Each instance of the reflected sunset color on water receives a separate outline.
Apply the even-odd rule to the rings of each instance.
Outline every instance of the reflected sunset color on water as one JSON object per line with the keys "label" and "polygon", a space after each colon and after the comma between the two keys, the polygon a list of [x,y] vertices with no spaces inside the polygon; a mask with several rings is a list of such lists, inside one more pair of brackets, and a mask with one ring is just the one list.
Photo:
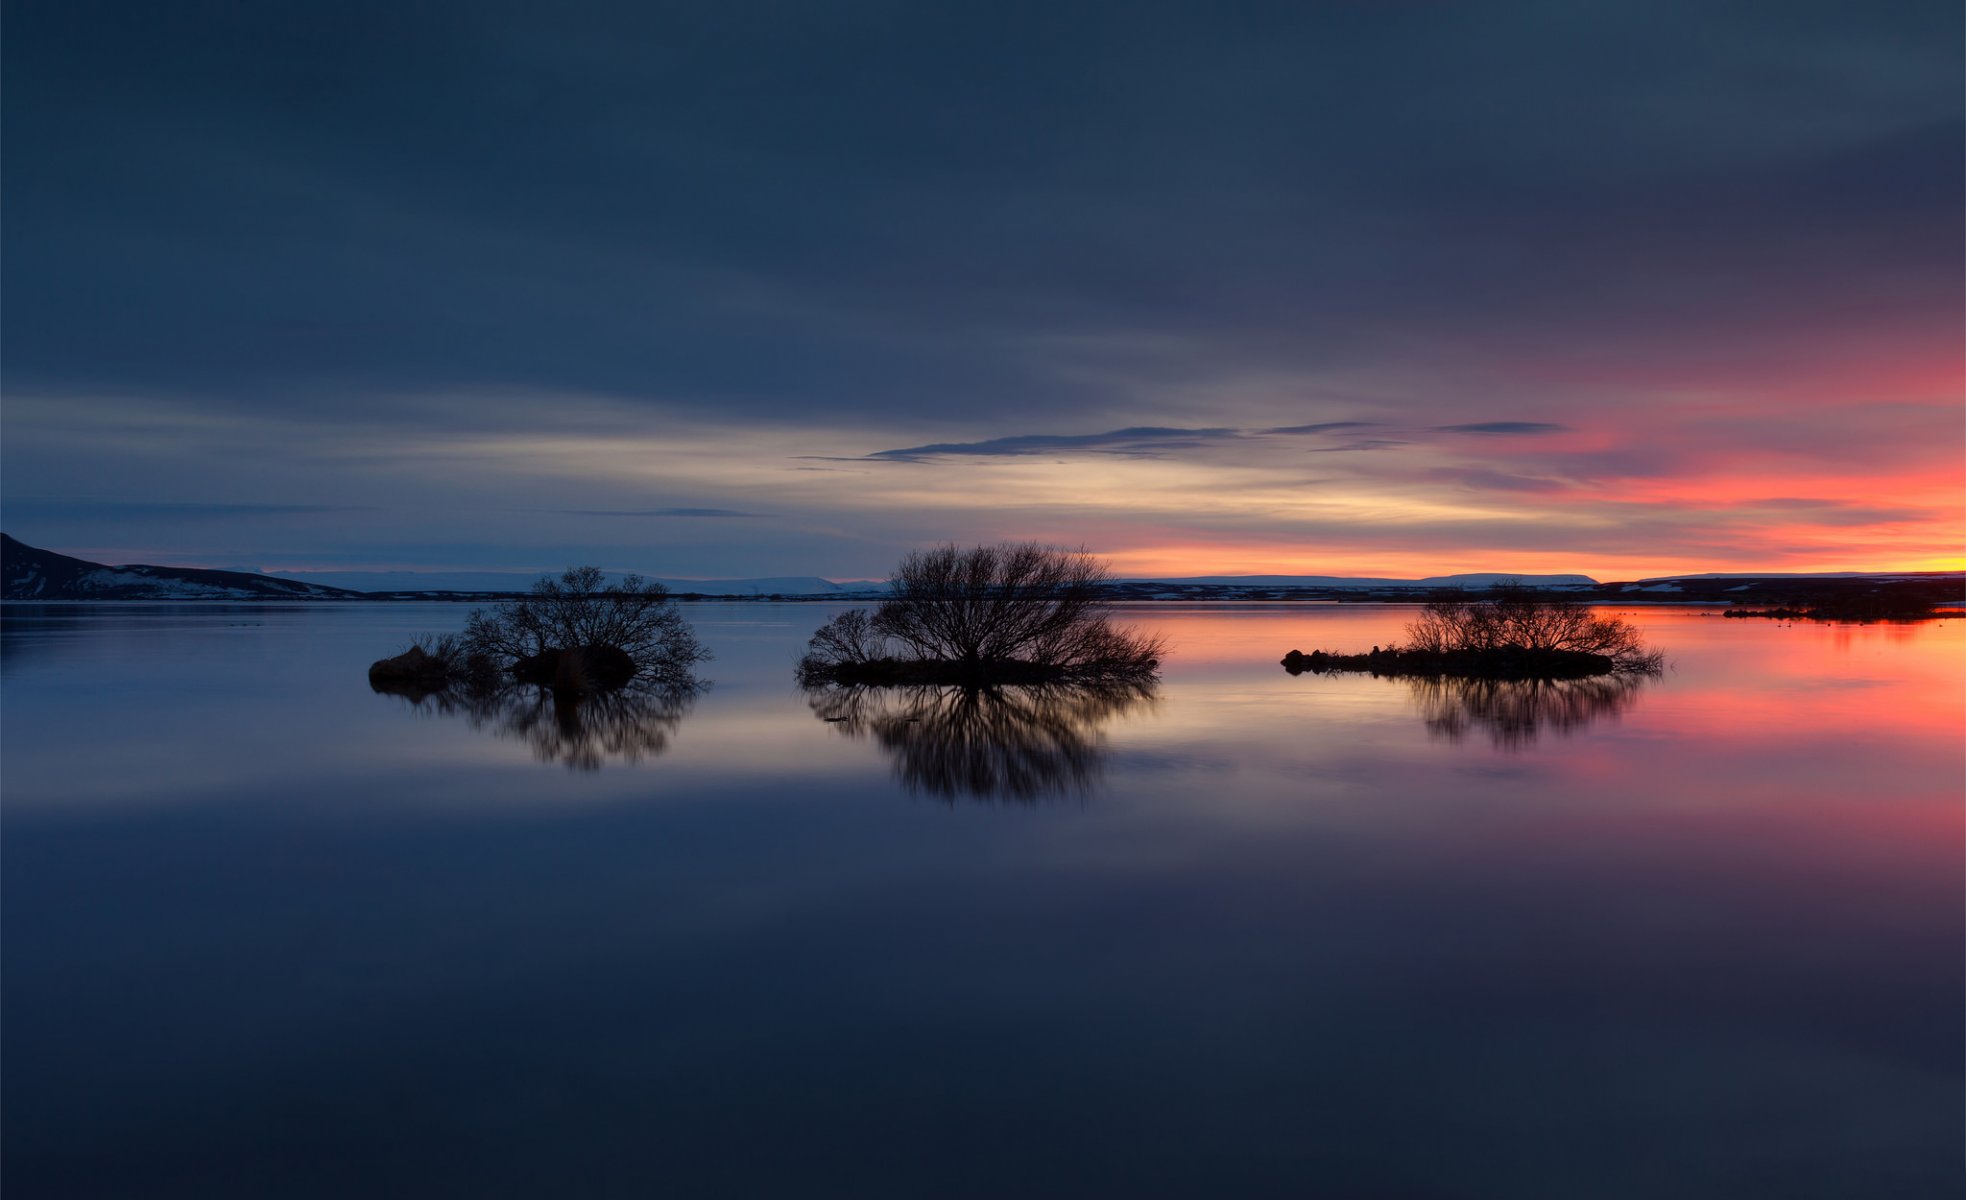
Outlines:
{"label": "reflected sunset color on water", "polygon": [[1161,683],[1120,696],[1061,689],[810,694],[791,667],[832,604],[687,605],[712,660],[709,687],[686,704],[564,710],[536,692],[474,707],[374,694],[363,670],[415,634],[463,623],[463,607],[428,605],[9,605],[2,627],[8,1187],[89,1195],[344,1195],[365,1180],[534,1194],[577,1159],[600,1195],[661,1183],[679,1194],[785,1194],[818,1177],[855,1196],[1005,1195],[1039,1172],[1052,1196],[1094,1187],[1142,1196],[1303,1193],[1523,1196],[1836,1196],[1945,1193],[1959,1168],[1964,623],[1849,627],[1729,620],[1699,609],[1625,609],[1669,667],[1631,686],[1486,686],[1284,671],[1283,652],[1395,643],[1411,607],[1137,604],[1118,617],[1172,643]]}

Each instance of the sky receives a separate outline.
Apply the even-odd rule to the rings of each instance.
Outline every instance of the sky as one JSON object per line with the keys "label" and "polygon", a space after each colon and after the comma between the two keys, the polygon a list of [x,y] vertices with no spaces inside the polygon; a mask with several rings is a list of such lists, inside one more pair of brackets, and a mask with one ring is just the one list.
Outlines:
{"label": "sky", "polygon": [[175,3],[7,0],[0,80],[0,523],[25,542],[100,561],[293,570],[554,570],[579,562],[670,577],[880,577],[910,547],[1014,539],[1088,548],[1125,575],[1583,573],[1610,580],[1692,571],[1956,569],[1966,564],[1963,19],[1957,1],[1361,0],[1280,3],[600,2]]}

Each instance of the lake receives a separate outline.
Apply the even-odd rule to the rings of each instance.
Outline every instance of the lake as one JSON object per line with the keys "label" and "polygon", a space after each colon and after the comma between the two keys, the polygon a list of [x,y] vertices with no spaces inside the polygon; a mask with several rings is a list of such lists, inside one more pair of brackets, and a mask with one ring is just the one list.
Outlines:
{"label": "lake", "polygon": [[1362,676],[1288,676],[1282,653],[1392,643],[1413,610],[1396,606],[1140,606],[1120,615],[1173,643],[1154,692],[806,697],[791,682],[803,641],[838,605],[688,605],[714,685],[691,701],[639,707],[449,706],[371,693],[365,668],[421,632],[461,628],[456,605],[6,605],[3,648],[4,1184],[7,1197],[656,1196],[1613,1198],[1943,1196],[1961,1186],[1966,622],[1862,627],[1777,624],[1674,608],[1630,612],[1672,667],[1642,686],[1456,689]]}

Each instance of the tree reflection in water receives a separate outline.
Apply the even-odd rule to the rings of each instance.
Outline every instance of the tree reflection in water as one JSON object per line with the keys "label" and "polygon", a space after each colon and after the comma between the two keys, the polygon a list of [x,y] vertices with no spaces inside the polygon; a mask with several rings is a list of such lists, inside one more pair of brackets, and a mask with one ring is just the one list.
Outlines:
{"label": "tree reflection in water", "polygon": [[457,688],[434,692],[375,689],[401,698],[419,712],[462,717],[471,728],[527,744],[537,761],[562,763],[573,770],[597,770],[606,762],[635,763],[664,754],[677,727],[693,705],[702,688],[627,687],[601,692],[571,692],[527,685]]}
{"label": "tree reflection in water", "polygon": [[1404,678],[1431,734],[1457,744],[1476,731],[1484,732],[1494,746],[1511,751],[1526,749],[1546,727],[1564,735],[1604,718],[1614,718],[1634,704],[1641,689],[1656,676],[1639,673],[1558,680],[1437,677]]}
{"label": "tree reflection in water", "polygon": [[950,800],[966,798],[1025,802],[1090,794],[1104,770],[1105,749],[1102,727],[1108,721],[1157,701],[1157,685],[1147,681],[963,688],[958,686],[869,687],[827,687],[808,694],[813,712],[850,737],[872,736],[891,756],[897,776],[910,791]]}

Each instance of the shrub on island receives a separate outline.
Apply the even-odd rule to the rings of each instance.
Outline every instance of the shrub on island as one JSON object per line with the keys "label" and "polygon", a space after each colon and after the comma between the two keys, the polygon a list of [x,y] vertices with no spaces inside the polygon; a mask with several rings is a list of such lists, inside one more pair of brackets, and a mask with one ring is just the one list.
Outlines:
{"label": "shrub on island", "polygon": [[1658,674],[1664,667],[1664,653],[1646,647],[1636,626],[1619,618],[1602,616],[1571,600],[1541,596],[1519,585],[1502,584],[1480,599],[1456,592],[1430,602],[1406,629],[1406,645],[1372,649],[1367,655],[1290,651],[1281,662],[1291,672],[1363,671],[1381,675],[1478,677],[1513,679],[1572,679],[1611,674]]}
{"label": "shrub on island", "polygon": [[460,683],[488,684],[508,676],[520,682],[567,692],[601,692],[628,686],[684,689],[697,687],[694,665],[709,658],[663,586],[631,574],[611,585],[597,566],[571,568],[556,579],[541,579],[523,599],[470,614],[463,634],[420,638],[401,655],[372,664],[368,678],[377,690],[437,691]]}
{"label": "shrub on island", "polygon": [[909,554],[893,573],[890,598],[871,611],[857,608],[841,614],[816,631],[797,669],[799,681],[807,687],[957,684],[969,686],[1154,678],[1166,648],[1161,638],[1118,629],[1104,616],[1102,593],[1110,575],[1102,563],[1082,550],[1068,551],[1027,543],[967,547],[948,545]]}

